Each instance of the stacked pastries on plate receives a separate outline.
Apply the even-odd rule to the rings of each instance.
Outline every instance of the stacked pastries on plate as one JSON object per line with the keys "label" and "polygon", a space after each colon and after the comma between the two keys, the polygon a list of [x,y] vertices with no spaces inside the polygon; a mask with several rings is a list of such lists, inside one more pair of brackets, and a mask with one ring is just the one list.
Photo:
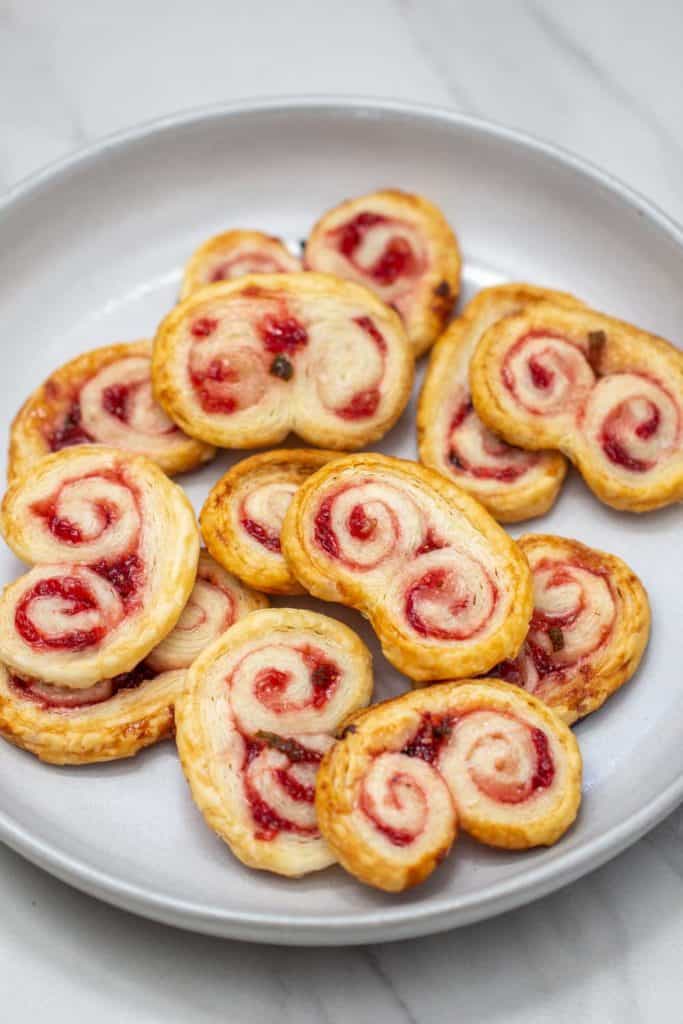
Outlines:
{"label": "stacked pastries on plate", "polygon": [[[11,426],[9,476],[0,522],[7,544],[31,568],[0,597],[0,734],[53,764],[76,764],[125,757],[174,733],[192,795],[209,825],[248,866],[297,877],[337,862],[365,883],[396,892],[426,879],[464,832],[483,843],[512,850],[555,843],[574,822],[581,800],[581,754],[570,724],[599,708],[636,671],[649,637],[649,603],[642,583],[622,560],[572,539],[537,533],[513,541],[500,524],[545,514],[557,499],[570,460],[599,499],[616,508],[641,513],[683,499],[683,354],[666,341],[591,309],[568,293],[517,283],[484,289],[449,323],[460,288],[459,243],[441,211],[423,197],[389,189],[343,202],[318,220],[299,260],[278,238],[256,231],[230,230],[203,243],[187,263],[180,301],[160,323],[154,340],[98,348],[62,366],[27,400]],[[373,705],[372,656],[352,630],[324,613],[268,606],[266,595],[303,594],[353,607],[369,619],[387,659],[413,683],[413,692]],[[202,509],[199,530],[184,492],[167,475],[189,471],[214,457],[215,449],[273,447],[293,432],[315,448],[280,448],[244,458],[213,484]],[[412,391],[415,359],[433,346],[416,416],[421,464],[361,450],[384,436],[402,415]]]}

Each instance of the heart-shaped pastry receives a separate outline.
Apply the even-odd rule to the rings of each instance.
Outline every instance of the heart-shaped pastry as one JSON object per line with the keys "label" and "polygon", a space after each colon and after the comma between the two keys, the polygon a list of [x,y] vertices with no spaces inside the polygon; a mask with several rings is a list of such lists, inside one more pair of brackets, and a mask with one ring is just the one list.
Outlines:
{"label": "heart-shaped pastry", "polygon": [[176,708],[178,750],[193,797],[209,826],[227,843],[238,858],[251,867],[295,877],[329,866],[336,859],[319,833],[314,806],[315,778],[322,755],[332,746],[334,733],[343,719],[369,702],[372,690],[371,657],[364,645],[348,627],[321,614],[293,609],[268,609],[248,615],[203,653],[189,670],[187,687]]}
{"label": "heart-shaped pastry", "polygon": [[151,341],[111,345],[84,353],[60,367],[27,399],[11,425],[8,476],[12,480],[33,469],[36,460],[52,452],[76,445],[97,443],[117,447],[148,456],[170,475],[190,470],[212,458],[215,451],[213,447],[186,435],[166,415],[152,395],[151,366]]}
{"label": "heart-shaped pastry", "polygon": [[371,454],[338,458],[307,478],[293,497],[282,530],[282,547],[293,574],[309,592],[322,599],[350,604],[368,617],[390,662],[416,682],[483,673],[501,660],[500,651],[516,654],[527,632],[532,608],[531,576],[525,558],[508,535],[474,499],[435,472],[403,460]]}
{"label": "heart-shaped pastry", "polygon": [[254,275],[200,289],[181,302],[160,324],[154,344],[153,373],[155,395],[169,416],[190,435],[223,447],[254,447],[279,443],[292,431],[311,444],[337,449],[358,448],[384,435],[399,417],[409,398],[413,377],[413,356],[400,318],[364,287],[321,274],[284,274],[280,275]]}
{"label": "heart-shaped pastry", "polygon": [[582,764],[578,745],[569,728],[538,699],[497,680],[465,680],[434,685],[376,705],[352,718],[321,763],[316,790],[316,806],[320,830],[344,867],[365,883],[389,891],[399,891],[423,881],[447,854],[459,828],[485,844],[513,850],[555,843],[573,823],[580,805]]}
{"label": "heart-shaped pastry", "polygon": [[433,344],[447,322],[459,293],[461,263],[457,240],[443,213],[432,203],[423,197],[394,189],[390,189],[347,200],[326,213],[314,226],[305,245],[304,263],[305,269],[332,274],[367,286],[401,315],[416,356],[421,355]]}
{"label": "heart-shaped pastry", "polygon": [[486,331],[471,361],[470,382],[474,405],[482,420],[509,442],[531,450],[556,449],[570,457],[595,495],[611,507],[637,512],[649,511],[683,499],[683,353],[667,342],[630,325],[587,309],[569,309],[542,303],[525,312],[497,322]]}

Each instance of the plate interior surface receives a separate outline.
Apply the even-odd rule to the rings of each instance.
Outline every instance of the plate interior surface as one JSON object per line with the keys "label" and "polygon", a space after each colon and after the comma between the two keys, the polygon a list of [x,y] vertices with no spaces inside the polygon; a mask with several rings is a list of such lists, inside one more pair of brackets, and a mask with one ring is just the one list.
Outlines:
{"label": "plate interior surface", "polygon": [[[0,214],[0,427],[6,440],[12,416],[28,393],[55,367],[86,348],[153,335],[156,325],[177,298],[182,265],[195,246],[209,235],[232,226],[260,228],[284,237],[295,250],[319,214],[345,197],[390,185],[424,193],[441,206],[458,233],[464,252],[465,300],[482,286],[506,280],[525,280],[572,291],[594,306],[676,340],[683,324],[683,249],[678,231],[665,218],[616,184],[539,144],[451,115],[375,105],[315,102],[214,111],[163,123],[107,143],[16,190]],[[51,768],[3,742],[0,746],[0,837],[49,871],[98,896],[161,920],[217,934],[283,943],[376,941],[435,931],[493,914],[557,887],[607,859],[651,826],[683,797],[682,693],[678,655],[683,614],[679,507],[639,518],[602,507],[573,472],[551,514],[510,531],[538,530],[571,536],[624,557],[643,580],[652,599],[652,642],[638,674],[605,708],[576,727],[585,762],[584,802],[577,824],[555,848],[513,855],[463,841],[425,885],[399,897],[370,891],[336,868],[293,882],[243,868],[204,824],[189,795],[172,744],[164,744],[130,761],[83,768]],[[348,609],[304,599],[289,602],[318,608],[356,627],[374,653],[378,698],[402,692],[409,684],[384,660],[366,622]],[[416,457],[414,401],[377,450],[410,458]],[[181,480],[198,510],[212,482],[243,453],[231,453]],[[0,581],[8,582],[23,570],[4,546],[0,556]]]}

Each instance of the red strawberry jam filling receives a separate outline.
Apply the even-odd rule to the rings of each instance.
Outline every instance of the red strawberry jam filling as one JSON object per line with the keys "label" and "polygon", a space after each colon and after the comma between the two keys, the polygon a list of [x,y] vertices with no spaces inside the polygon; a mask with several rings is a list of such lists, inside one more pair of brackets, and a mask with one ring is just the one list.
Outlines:
{"label": "red strawberry jam filling", "polygon": [[382,357],[382,373],[379,380],[374,384],[358,392],[344,405],[334,409],[335,414],[344,419],[349,420],[363,419],[375,415],[381,400],[380,385],[387,348],[386,341],[372,319],[367,316],[361,316],[353,320],[373,341]]}
{"label": "red strawberry jam filling", "polygon": [[[595,380],[595,375],[586,354],[579,344],[555,331],[543,328],[538,328],[525,332],[506,353],[501,372],[503,384],[515,397],[521,406],[533,414],[545,414],[556,413],[573,404],[590,390]],[[542,348],[534,348],[524,361],[525,372],[520,371],[520,355],[529,344],[541,339],[548,343]],[[538,408],[533,405],[534,394],[541,404]]]}
{"label": "red strawberry jam filling", "polygon": [[[531,778],[525,781],[514,778],[519,766],[514,750],[505,753],[503,745],[505,740],[505,731],[494,734],[483,733],[472,749],[470,757],[476,752],[479,745],[487,746],[492,741],[500,745],[492,761],[491,768],[480,768],[472,763],[470,770],[477,785],[490,797],[502,803],[518,803],[529,798],[537,790],[547,788],[553,783],[555,769],[546,734],[543,730],[511,718],[511,722],[528,730],[528,737],[533,749],[535,762]],[[461,716],[425,714],[417,731],[400,751],[407,756],[420,758],[431,764],[437,764],[442,749],[460,725],[471,715],[478,715],[478,711],[470,711]],[[502,773],[501,777],[497,777],[498,772]]]}
{"label": "red strawberry jam filling", "polygon": [[358,271],[374,280],[380,286],[391,286],[401,277],[413,276],[418,272],[420,262],[408,240],[400,235],[392,236],[371,266],[360,265],[357,260],[357,253],[368,232],[374,227],[400,223],[382,215],[367,211],[360,213],[332,233],[336,239],[339,250]]}
{"label": "red strawberry jam filling", "polygon": [[632,472],[645,472],[655,466],[655,460],[639,458],[629,450],[629,434],[641,441],[650,440],[657,432],[660,426],[661,414],[655,403],[648,399],[639,399],[645,409],[644,415],[637,416],[633,409],[637,400],[632,397],[623,401],[610,411],[604,422],[600,437],[600,441],[604,452],[610,461]]}
{"label": "red strawberry jam filling", "polygon": [[142,587],[145,577],[144,564],[136,552],[132,552],[113,562],[102,560],[92,565],[92,569],[111,583],[128,606],[138,590]]}
{"label": "red strawberry jam filling", "polygon": [[[419,578],[407,589],[404,604],[406,620],[418,635],[431,639],[451,641],[468,639],[483,629],[492,616],[498,597],[498,589],[485,572],[480,593],[470,589],[455,568],[436,567]],[[482,568],[473,563],[483,574]]]}
{"label": "red strawberry jam filling", "polygon": [[303,324],[293,316],[277,316],[267,313],[261,320],[258,326],[258,330],[266,350],[275,355],[280,354],[293,355],[308,344],[308,334]]}
{"label": "red strawberry jam filling", "polygon": [[273,771],[274,779],[290,800],[309,804],[313,804],[315,792],[314,785],[304,783],[290,772],[291,767],[298,764],[318,766],[322,758],[322,753],[310,749],[292,738],[269,732],[260,732],[253,736],[243,736],[245,747],[245,757],[243,767],[243,785],[252,818],[257,827],[255,837],[262,841],[273,841],[280,832],[293,833],[305,836],[316,836],[318,832],[317,826],[305,826],[286,818],[266,801],[251,781],[248,768],[267,748],[277,750],[288,758],[289,766],[277,768]]}
{"label": "red strawberry jam filling", "polygon": [[355,504],[348,517],[347,525],[350,535],[356,539],[365,540],[371,539],[374,535],[377,528],[377,519],[367,515],[362,504]]}
{"label": "red strawberry jam filling", "polygon": [[340,678],[340,670],[338,666],[321,652],[310,646],[302,650],[304,661],[311,674],[311,681],[314,695],[312,703],[315,708],[320,708],[328,702],[337,686]]}
{"label": "red strawberry jam filling", "polygon": [[89,506],[95,515],[96,524],[89,522],[89,531],[86,537],[82,529],[75,523],[58,513],[59,494],[45,501],[34,503],[31,507],[31,511],[45,519],[49,530],[56,538],[65,543],[75,545],[94,540],[103,534],[119,517],[116,507],[112,503],[105,500],[101,501],[92,501]]}
{"label": "red strawberry jam filling", "polygon": [[235,271],[237,271],[234,276],[250,273],[275,273],[284,272],[289,269],[279,262],[272,256],[255,250],[244,250],[235,255],[232,259],[225,260],[215,267],[209,278],[210,283],[215,283],[232,278]]}
{"label": "red strawberry jam filling", "polygon": [[280,536],[274,533],[261,523],[250,517],[241,517],[240,524],[243,529],[253,538],[270,551],[280,553],[281,549]]}
{"label": "red strawberry jam filling", "polygon": [[381,354],[385,354],[387,350],[387,345],[386,340],[373,321],[369,316],[363,316],[354,318],[354,322],[372,338]]}
{"label": "red strawberry jam filling", "polygon": [[533,791],[544,788],[548,788],[552,783],[555,773],[554,765],[550,752],[546,734],[541,730],[537,728],[532,728],[531,732],[532,740],[536,751],[537,761],[536,771],[532,780],[531,787]]}
{"label": "red strawberry jam filling", "polygon": [[426,800],[424,793],[420,790],[416,790],[415,780],[407,773],[396,771],[389,781],[386,802],[389,808],[400,811],[402,807],[401,792],[404,788],[412,792],[413,796],[419,794],[422,810],[422,820],[415,829],[399,829],[385,822],[371,795],[365,787],[361,788],[359,804],[362,811],[373,823],[378,830],[395,846],[403,847],[412,843],[422,830],[424,824]]}
{"label": "red strawberry jam filling", "polygon": [[332,525],[331,513],[334,496],[330,496],[322,502],[315,519],[315,530],[314,534],[316,542],[331,558],[339,558],[339,546],[337,538]]}
{"label": "red strawberry jam filling", "polygon": [[106,412],[123,422],[127,423],[129,419],[129,413],[128,408],[131,398],[135,391],[139,389],[139,385],[118,383],[109,386],[103,389],[102,394],[102,405]]}
{"label": "red strawberry jam filling", "polygon": [[433,715],[427,712],[423,717],[421,725],[410,741],[401,749],[401,753],[407,756],[419,758],[431,764],[435,763],[438,759],[441,749],[452,733],[455,720],[453,716],[443,715]]}
{"label": "red strawberry jam filling", "polygon": [[106,625],[98,624],[86,629],[78,629],[53,635],[45,635],[34,623],[31,616],[31,606],[35,600],[56,598],[64,602],[66,616],[74,616],[98,609],[97,599],[83,580],[75,576],[44,578],[27,590],[17,605],[15,611],[15,623],[17,630],[26,643],[37,649],[45,649],[79,651],[95,645],[101,641],[106,632]]}
{"label": "red strawberry jam filling", "polygon": [[[476,415],[471,399],[467,398],[456,411],[449,426],[449,444],[447,457],[450,464],[459,472],[465,473],[477,479],[487,479],[505,483],[512,483],[525,474],[536,462],[538,457],[514,448],[497,437],[476,420]],[[463,452],[466,437],[459,441],[457,434],[464,429],[469,430],[476,438],[477,443],[481,446],[481,453],[491,464],[477,464]]]}
{"label": "red strawberry jam filling", "polygon": [[156,677],[157,673],[145,662],[141,662],[132,670],[96,684],[84,690],[72,690],[35,680],[21,678],[15,675],[10,676],[10,686],[16,694],[38,705],[44,710],[80,709],[102,703],[114,696],[120,691],[136,689],[143,683]]}
{"label": "red strawberry jam filling", "polygon": [[208,337],[214,333],[219,323],[217,319],[209,317],[200,317],[191,324],[190,328],[190,332],[193,337],[199,339]]}
{"label": "red strawberry jam filling", "polygon": [[49,447],[52,452],[58,451],[71,446],[92,443],[94,439],[83,427],[81,421],[81,410],[79,401],[75,399],[60,424],[47,431],[46,440]]}
{"label": "red strawberry jam filling", "polygon": [[335,413],[342,418],[348,420],[354,420],[366,418],[373,416],[376,412],[380,401],[380,393],[378,387],[373,387],[364,390],[358,393],[344,406],[335,410]]}
{"label": "red strawberry jam filling", "polygon": [[189,379],[202,409],[208,413],[228,415],[256,404],[264,396],[268,383],[268,368],[264,355],[253,347],[242,345],[234,345],[216,353],[198,343],[191,349],[188,370]]}
{"label": "red strawberry jam filling", "polygon": [[[529,799],[539,790],[548,788],[552,783],[556,772],[546,733],[541,729],[518,719],[507,713],[499,712],[496,717],[510,721],[510,736],[504,726],[493,726],[489,724],[473,742],[466,756],[465,764],[473,781],[486,796],[502,804],[519,804]],[[470,711],[460,719],[459,724],[481,715],[479,711]],[[485,722],[488,717],[483,710]]]}
{"label": "red strawberry jam filling", "polygon": [[428,529],[422,542],[415,552],[415,557],[429,553],[435,550],[442,550],[448,546],[446,542],[440,539],[430,526]]}
{"label": "red strawberry jam filling", "polygon": [[230,414],[236,411],[238,405],[237,398],[232,394],[224,393],[226,389],[215,386],[228,384],[236,386],[239,382],[239,375],[235,368],[223,359],[215,358],[208,363],[202,370],[190,370],[190,380],[197,394],[203,410],[208,413],[215,413]]}
{"label": "red strawberry jam filling", "polygon": [[[374,501],[367,506],[360,501],[350,508],[343,525],[346,532],[343,536],[358,543],[355,550],[360,555],[363,544],[369,544],[367,560],[360,562],[343,551],[332,520],[332,508],[337,499],[355,485],[343,486],[335,493],[324,498],[319,507],[314,522],[314,538],[325,553],[331,557],[343,561],[346,566],[358,571],[366,571],[374,568],[384,560],[394,547],[401,534],[401,528],[398,516],[390,504],[380,501]],[[380,550],[372,546],[379,540],[385,540]],[[372,509],[374,514],[368,512],[368,507]],[[379,530],[386,531],[386,535]]]}
{"label": "red strawberry jam filling", "polygon": [[297,648],[310,675],[312,694],[310,698],[295,702],[288,698],[287,692],[292,680],[291,673],[273,667],[263,668],[257,673],[254,683],[254,695],[259,702],[276,713],[286,713],[306,707],[321,708],[329,701],[340,680],[341,673],[339,667],[319,650],[308,645],[302,648]]}

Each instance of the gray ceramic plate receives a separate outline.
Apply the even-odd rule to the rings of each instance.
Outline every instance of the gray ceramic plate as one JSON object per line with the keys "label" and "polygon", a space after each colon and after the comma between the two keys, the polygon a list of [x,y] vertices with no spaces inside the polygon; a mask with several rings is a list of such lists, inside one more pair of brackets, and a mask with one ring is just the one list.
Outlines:
{"label": "gray ceramic plate", "polygon": [[[22,399],[52,368],[83,349],[151,334],[176,297],[183,261],[205,236],[234,225],[278,232],[296,246],[319,213],[345,197],[390,184],[422,192],[442,206],[464,244],[466,293],[505,279],[522,279],[571,290],[598,307],[675,339],[683,324],[683,235],[664,215],[609,177],[546,145],[451,113],[386,103],[317,101],[259,103],[182,115],[117,136],[20,184],[0,206],[0,381],[2,437]],[[683,601],[680,579],[680,510],[674,508],[642,518],[612,512],[595,501],[576,476],[569,480],[554,511],[535,528],[574,536],[626,558],[650,589],[654,625],[651,646],[637,677],[601,710],[576,728],[585,759],[585,800],[576,826],[554,848],[520,854],[498,852],[461,840],[451,857],[426,884],[398,898],[368,890],[336,868],[294,883],[243,868],[205,826],[191,801],[171,744],[162,745],[129,762],[78,769],[50,768],[4,743],[0,749],[0,838],[31,860],[85,891],[144,915],[200,931],[267,942],[336,944],[401,938],[444,929],[493,915],[557,888],[610,858],[655,824],[683,798],[683,694],[679,654]],[[346,609],[323,608],[356,626],[376,653],[378,695],[400,692],[406,685],[378,653],[366,625]],[[380,446],[386,452],[415,457],[413,407]],[[184,481],[197,506],[232,457],[227,457]],[[5,550],[0,556],[0,580],[10,580],[21,568]]]}

